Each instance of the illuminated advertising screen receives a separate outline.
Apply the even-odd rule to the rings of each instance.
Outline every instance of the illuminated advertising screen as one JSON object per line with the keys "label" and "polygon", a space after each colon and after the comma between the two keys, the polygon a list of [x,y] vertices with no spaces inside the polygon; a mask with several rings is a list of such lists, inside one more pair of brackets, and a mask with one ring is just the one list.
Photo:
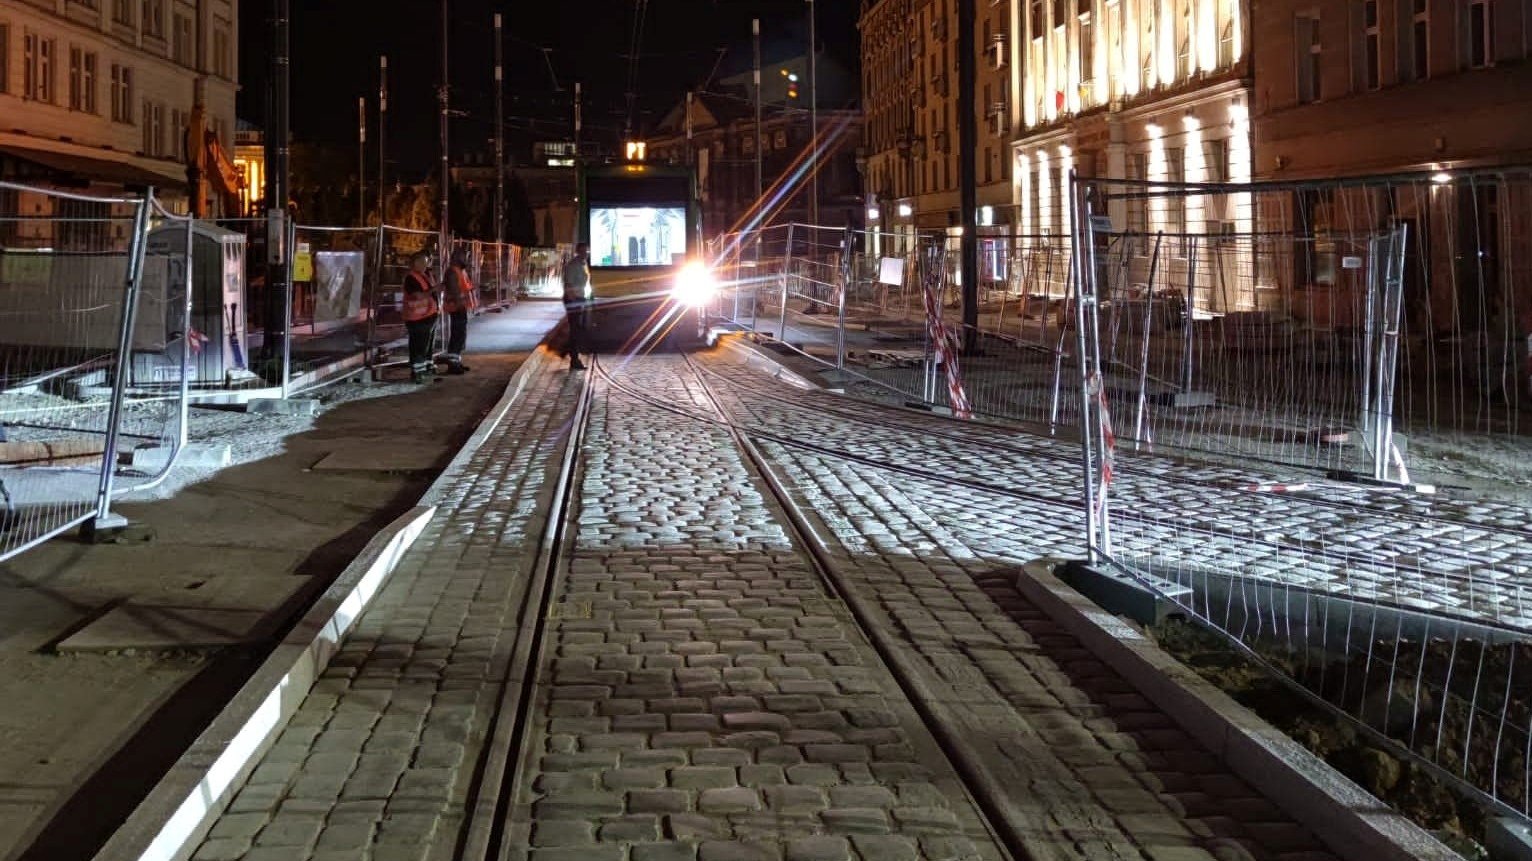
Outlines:
{"label": "illuminated advertising screen", "polygon": [[593,205],[590,211],[590,262],[593,267],[669,267],[683,262],[686,251],[686,211],[684,206],[605,206]]}

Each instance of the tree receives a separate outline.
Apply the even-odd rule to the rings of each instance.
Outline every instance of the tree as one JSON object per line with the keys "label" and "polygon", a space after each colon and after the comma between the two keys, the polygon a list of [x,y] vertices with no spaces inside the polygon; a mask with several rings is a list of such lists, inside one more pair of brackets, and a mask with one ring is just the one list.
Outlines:
{"label": "tree", "polygon": [[297,209],[297,217],[302,223],[320,226],[342,226],[354,224],[357,211],[358,180],[354,154],[347,149],[324,144],[298,143],[293,145],[291,153],[290,195]]}

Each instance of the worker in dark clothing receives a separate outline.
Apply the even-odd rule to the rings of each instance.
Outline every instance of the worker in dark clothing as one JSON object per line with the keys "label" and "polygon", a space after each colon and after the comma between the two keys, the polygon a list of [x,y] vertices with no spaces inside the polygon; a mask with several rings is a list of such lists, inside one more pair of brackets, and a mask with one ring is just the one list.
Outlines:
{"label": "worker in dark clothing", "polygon": [[581,362],[580,354],[585,345],[588,311],[592,293],[591,287],[587,245],[579,244],[563,270],[563,296],[569,332],[569,339],[566,353],[570,360],[570,370],[583,370],[586,366]]}
{"label": "worker in dark clothing", "polygon": [[433,377],[434,365],[432,358],[435,330],[438,321],[439,309],[435,286],[427,273],[429,256],[421,252],[411,259],[411,268],[404,279],[402,315],[408,332],[409,357],[413,382],[425,383]]}
{"label": "worker in dark clothing", "polygon": [[462,363],[462,352],[466,345],[467,322],[470,313],[477,306],[476,293],[467,272],[468,262],[463,252],[455,252],[443,284],[443,310],[447,317],[448,327],[447,350],[444,358],[448,366],[448,373],[456,375],[466,373],[470,369]]}

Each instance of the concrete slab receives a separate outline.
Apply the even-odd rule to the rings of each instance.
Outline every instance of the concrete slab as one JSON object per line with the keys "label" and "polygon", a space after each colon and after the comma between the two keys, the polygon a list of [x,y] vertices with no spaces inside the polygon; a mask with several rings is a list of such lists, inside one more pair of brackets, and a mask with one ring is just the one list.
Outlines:
{"label": "concrete slab", "polygon": [[1488,827],[1487,848],[1491,861],[1529,861],[1532,857],[1532,828],[1524,821],[1515,820],[1508,817],[1497,817],[1491,819]]}
{"label": "concrete slab", "polygon": [[422,445],[417,443],[380,443],[375,445],[338,450],[330,453],[313,466],[313,470],[324,471],[414,472],[431,470],[441,462],[443,451],[441,446]]}
{"label": "concrete slab", "polygon": [[318,414],[320,405],[319,401],[314,399],[294,398],[289,399],[271,398],[260,398],[250,400],[246,405],[246,412],[261,414],[301,416],[314,416]]}
{"label": "concrete slab", "polygon": [[261,611],[216,609],[201,607],[176,607],[130,605],[115,608],[58,644],[59,652],[96,652],[134,649],[141,650],[190,649],[230,646],[255,640],[254,633],[265,613]]}
{"label": "concrete slab", "polygon": [[[223,468],[232,464],[232,449],[228,443],[188,443],[179,454],[176,461],[178,466],[204,468]],[[133,450],[133,469],[153,474],[162,471],[166,466],[173,451],[171,446],[149,446]]]}

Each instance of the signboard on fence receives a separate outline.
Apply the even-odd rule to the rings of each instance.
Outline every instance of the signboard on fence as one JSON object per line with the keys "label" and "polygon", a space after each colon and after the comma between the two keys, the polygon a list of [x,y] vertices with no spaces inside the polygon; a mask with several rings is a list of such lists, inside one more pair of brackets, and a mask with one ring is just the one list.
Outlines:
{"label": "signboard on fence", "polygon": [[878,282],[885,285],[896,286],[902,286],[904,282],[904,268],[905,262],[903,258],[889,257],[881,258]]}
{"label": "signboard on fence", "polygon": [[333,325],[352,321],[360,317],[364,287],[365,257],[362,251],[331,252],[323,251],[313,254],[314,311],[313,318],[316,328],[323,329],[329,324]]}

